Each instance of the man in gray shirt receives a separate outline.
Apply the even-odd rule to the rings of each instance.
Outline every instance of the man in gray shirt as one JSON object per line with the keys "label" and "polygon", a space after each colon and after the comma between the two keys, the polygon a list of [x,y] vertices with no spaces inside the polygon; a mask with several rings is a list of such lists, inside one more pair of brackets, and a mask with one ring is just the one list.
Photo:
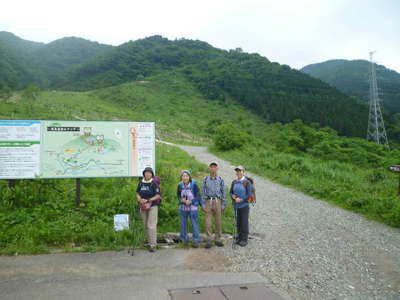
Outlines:
{"label": "man in gray shirt", "polygon": [[224,186],[224,181],[221,177],[217,175],[218,167],[217,163],[211,162],[209,165],[210,175],[205,177],[203,180],[202,189],[202,206],[205,213],[205,221],[207,240],[205,248],[210,248],[212,245],[212,216],[215,220],[215,244],[220,247],[222,247],[223,243],[221,239],[222,233],[222,213],[225,208],[226,204],[226,198]]}

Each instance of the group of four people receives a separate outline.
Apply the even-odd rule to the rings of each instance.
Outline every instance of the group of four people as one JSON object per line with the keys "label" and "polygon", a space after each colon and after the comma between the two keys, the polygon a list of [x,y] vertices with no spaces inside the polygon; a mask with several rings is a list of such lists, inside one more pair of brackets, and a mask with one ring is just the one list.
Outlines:
{"label": "group of four people", "polygon": [[[206,239],[205,248],[211,248],[213,240],[215,245],[221,247],[224,245],[222,239],[222,216],[227,203],[224,180],[218,174],[218,164],[214,162],[209,164],[210,174],[203,179],[201,192],[196,181],[193,179],[189,170],[183,170],[180,175],[181,179],[177,187],[177,199],[179,208],[180,224],[180,240],[184,243],[188,243],[188,235],[187,228],[189,219],[192,226],[192,246],[198,249],[200,241],[199,214],[200,206],[205,215]],[[140,213],[143,219],[145,231],[149,244],[149,251],[154,253],[157,243],[157,227],[158,211],[161,198],[159,184],[152,168],[146,167],[143,172],[143,179],[139,181],[136,192],[136,197],[140,207]],[[237,235],[234,237],[237,244],[243,247],[247,245],[249,229],[249,205],[248,201],[252,194],[252,183],[244,174],[244,169],[241,165],[234,169],[236,173],[236,178],[232,181],[230,189],[230,196],[232,200],[234,209],[237,229]],[[212,219],[214,219],[215,225],[215,235],[213,238],[212,223]]]}

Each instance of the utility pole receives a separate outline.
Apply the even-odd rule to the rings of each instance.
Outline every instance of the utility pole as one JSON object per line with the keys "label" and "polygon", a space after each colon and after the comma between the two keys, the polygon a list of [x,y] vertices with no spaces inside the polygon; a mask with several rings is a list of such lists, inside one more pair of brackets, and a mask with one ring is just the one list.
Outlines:
{"label": "utility pole", "polygon": [[370,55],[370,102],[369,115],[367,135],[367,140],[372,141],[379,144],[382,144],[389,148],[388,140],[387,137],[380,105],[380,100],[378,95],[378,91],[376,75],[375,64],[373,61],[373,55],[375,51],[369,53]]}

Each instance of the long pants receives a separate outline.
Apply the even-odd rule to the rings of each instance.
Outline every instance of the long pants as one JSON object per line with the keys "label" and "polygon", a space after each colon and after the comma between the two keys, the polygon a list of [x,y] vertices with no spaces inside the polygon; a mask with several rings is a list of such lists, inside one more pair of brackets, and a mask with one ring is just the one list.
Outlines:
{"label": "long pants", "polygon": [[221,219],[222,221],[221,200],[221,199],[216,198],[208,199],[210,198],[206,199],[205,216],[205,221],[206,233],[207,241],[209,241],[213,240],[212,235],[212,219],[214,216],[215,224],[215,238],[216,242],[221,240],[222,232]]}
{"label": "long pants", "polygon": [[250,210],[249,206],[245,206],[245,207],[237,209],[237,231],[238,235],[237,237],[237,241],[243,241],[247,242],[248,241],[249,227],[249,210]]}
{"label": "long pants", "polygon": [[194,210],[188,211],[180,210],[180,233],[180,240],[185,243],[188,242],[187,232],[187,228],[188,218],[190,218],[190,220],[192,228],[192,241],[195,242],[200,242],[200,233],[198,221],[198,210]]}
{"label": "long pants", "polygon": [[152,206],[150,210],[144,211],[141,210],[140,213],[143,219],[145,232],[146,232],[146,236],[150,246],[154,248],[157,244],[157,232],[158,212],[158,206]]}

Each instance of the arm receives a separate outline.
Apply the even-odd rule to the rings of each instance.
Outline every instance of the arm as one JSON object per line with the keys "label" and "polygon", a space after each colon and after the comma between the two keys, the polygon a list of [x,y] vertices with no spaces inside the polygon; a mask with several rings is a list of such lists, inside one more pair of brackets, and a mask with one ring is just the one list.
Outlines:
{"label": "arm", "polygon": [[224,209],[225,209],[227,201],[226,199],[225,188],[224,181],[221,177],[221,187],[220,185],[222,198],[221,208]]}
{"label": "arm", "polygon": [[181,195],[181,191],[180,184],[178,184],[177,189],[177,195],[178,203],[181,204],[182,202]]}
{"label": "arm", "polygon": [[193,187],[194,194],[194,198],[193,205],[198,206],[200,204],[201,206],[200,200],[201,202],[201,197],[200,190],[196,182]]}
{"label": "arm", "polygon": [[160,194],[156,194],[156,195],[152,197],[149,199],[147,200],[150,202],[156,201],[160,199],[161,198]]}
{"label": "arm", "polygon": [[143,201],[141,196],[139,192],[140,192],[140,181],[139,181],[136,191],[136,198],[139,203],[142,203]]}
{"label": "arm", "polygon": [[234,195],[233,191],[234,181],[232,181],[230,189],[230,195],[232,200],[235,200],[236,196],[237,195]]}
{"label": "arm", "polygon": [[158,200],[161,199],[160,190],[159,186],[157,186],[159,185],[153,182],[152,187],[154,193],[154,197],[153,195],[152,197],[148,199],[148,202],[153,202]]}
{"label": "arm", "polygon": [[137,192],[136,193],[136,198],[139,203],[141,199],[141,198],[140,194]]}
{"label": "arm", "polygon": [[202,192],[201,201],[201,205],[204,209],[206,206],[206,178],[208,177],[204,177],[202,184]]}

